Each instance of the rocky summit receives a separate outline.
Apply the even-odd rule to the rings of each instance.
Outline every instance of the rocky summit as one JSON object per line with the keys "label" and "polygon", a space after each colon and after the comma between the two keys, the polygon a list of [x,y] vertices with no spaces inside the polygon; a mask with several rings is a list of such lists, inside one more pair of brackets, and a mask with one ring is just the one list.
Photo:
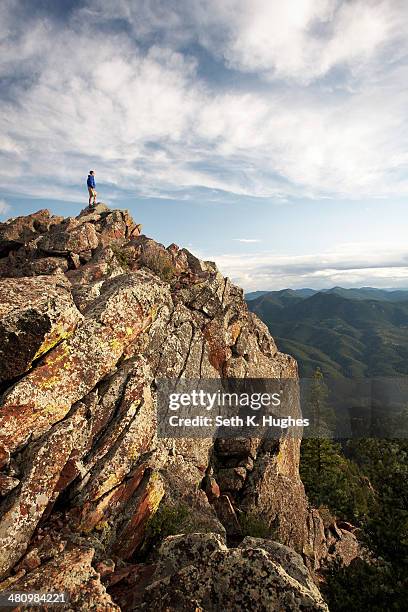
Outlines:
{"label": "rocky summit", "polygon": [[[296,360],[279,352],[265,325],[247,309],[242,291],[221,275],[213,262],[201,261],[188,251],[173,244],[167,248],[142,234],[128,212],[98,204],[93,210],[85,209],[75,218],[56,217],[44,210],[0,224],[0,591],[64,591],[69,599],[66,610],[234,610],[327,610],[316,584],[316,573],[328,557],[338,555],[347,563],[358,554],[358,545],[350,527],[324,524],[317,510],[310,508],[299,474],[299,441],[283,435],[280,440],[248,439],[158,439],[156,432],[156,379],[161,378],[218,378],[223,377],[298,378]],[[293,410],[301,414],[295,396]]]}

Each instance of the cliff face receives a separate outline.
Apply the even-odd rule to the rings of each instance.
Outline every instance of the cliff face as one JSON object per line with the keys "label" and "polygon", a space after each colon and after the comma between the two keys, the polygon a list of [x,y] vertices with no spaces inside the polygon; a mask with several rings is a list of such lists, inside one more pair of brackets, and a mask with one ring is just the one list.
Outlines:
{"label": "cliff face", "polygon": [[[144,236],[126,211],[110,210],[100,203],[94,211],[85,210],[76,218],[62,219],[43,211],[0,224],[0,487],[2,498],[0,513],[0,588],[31,589],[42,585],[61,586],[70,593],[74,609],[91,609],[93,605],[116,609],[105,587],[120,601],[122,592],[132,590],[131,602],[123,603],[126,610],[155,604],[158,610],[171,581],[188,564],[179,560],[188,535],[170,545],[166,539],[159,556],[159,567],[170,550],[178,550],[179,562],[172,572],[158,573],[152,564],[134,564],[150,548],[146,538],[160,525],[156,517],[177,516],[177,533],[219,534],[206,536],[205,551],[212,538],[218,538],[211,551],[205,582],[191,570],[176,579],[186,585],[182,595],[184,608],[168,602],[168,609],[188,609],[192,591],[202,592],[201,603],[209,597],[207,590],[217,584],[212,568],[221,563],[226,577],[239,570],[243,576],[256,567],[276,574],[267,592],[288,592],[313,609],[325,609],[312,582],[302,583],[299,571],[308,573],[296,551],[313,571],[327,552],[323,525],[317,512],[309,509],[298,469],[300,442],[283,437],[279,440],[165,440],[156,438],[155,378],[211,378],[226,377],[297,378],[297,362],[279,352],[265,325],[247,309],[242,291],[223,278],[212,262],[203,262],[174,244],[167,248]],[[262,520],[294,557],[289,565],[272,549],[247,540],[236,549],[226,549],[224,536],[242,541],[240,517],[243,513]],[[238,599],[222,609],[245,609]],[[188,544],[201,551],[202,541]],[[76,583],[69,567],[76,567]]]}

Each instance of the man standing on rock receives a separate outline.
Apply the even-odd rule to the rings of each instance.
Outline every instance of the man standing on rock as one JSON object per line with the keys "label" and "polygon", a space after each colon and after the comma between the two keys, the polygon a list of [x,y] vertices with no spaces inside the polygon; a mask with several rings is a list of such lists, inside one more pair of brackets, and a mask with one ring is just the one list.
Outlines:
{"label": "man standing on rock", "polygon": [[95,206],[96,204],[96,200],[97,194],[95,186],[94,170],[91,170],[88,175],[87,180],[87,184],[89,195],[89,207],[91,208]]}

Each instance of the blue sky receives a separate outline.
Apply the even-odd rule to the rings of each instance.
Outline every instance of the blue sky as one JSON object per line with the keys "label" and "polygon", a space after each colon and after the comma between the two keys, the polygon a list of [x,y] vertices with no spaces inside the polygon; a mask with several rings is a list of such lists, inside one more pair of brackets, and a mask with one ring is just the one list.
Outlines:
{"label": "blue sky", "polygon": [[128,208],[147,234],[166,244],[176,242],[203,257],[215,260],[222,271],[247,290],[299,287],[362,286],[407,287],[408,253],[406,243],[408,180],[407,118],[408,82],[408,4],[401,0],[138,0],[3,0],[0,6],[0,218],[7,218],[46,207],[58,214],[76,215],[86,202],[85,176],[94,167],[100,199],[112,206]]}

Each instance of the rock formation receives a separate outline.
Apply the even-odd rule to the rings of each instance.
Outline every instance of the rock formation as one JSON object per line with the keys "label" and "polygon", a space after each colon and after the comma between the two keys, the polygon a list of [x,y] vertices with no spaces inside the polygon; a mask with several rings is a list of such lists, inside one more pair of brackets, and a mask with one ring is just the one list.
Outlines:
{"label": "rock formation", "polygon": [[[327,554],[326,532],[317,510],[310,510],[298,472],[300,442],[284,436],[279,440],[158,439],[156,433],[156,378],[217,378],[221,377],[298,378],[295,359],[279,353],[267,329],[247,308],[241,291],[219,273],[214,263],[202,261],[173,244],[167,248],[144,236],[126,211],[112,210],[100,203],[94,210],[85,209],[75,218],[54,217],[46,210],[0,224],[0,494],[0,589],[64,589],[71,598],[70,610],[146,609],[193,610],[246,610],[253,592],[253,609],[325,610],[325,605],[310,577]],[[242,515],[262,522],[280,543],[242,538]],[[176,521],[178,537],[165,541],[157,553],[161,537],[166,535],[166,519]],[[241,588],[251,574],[251,585]],[[226,542],[240,547],[227,549]]]}

